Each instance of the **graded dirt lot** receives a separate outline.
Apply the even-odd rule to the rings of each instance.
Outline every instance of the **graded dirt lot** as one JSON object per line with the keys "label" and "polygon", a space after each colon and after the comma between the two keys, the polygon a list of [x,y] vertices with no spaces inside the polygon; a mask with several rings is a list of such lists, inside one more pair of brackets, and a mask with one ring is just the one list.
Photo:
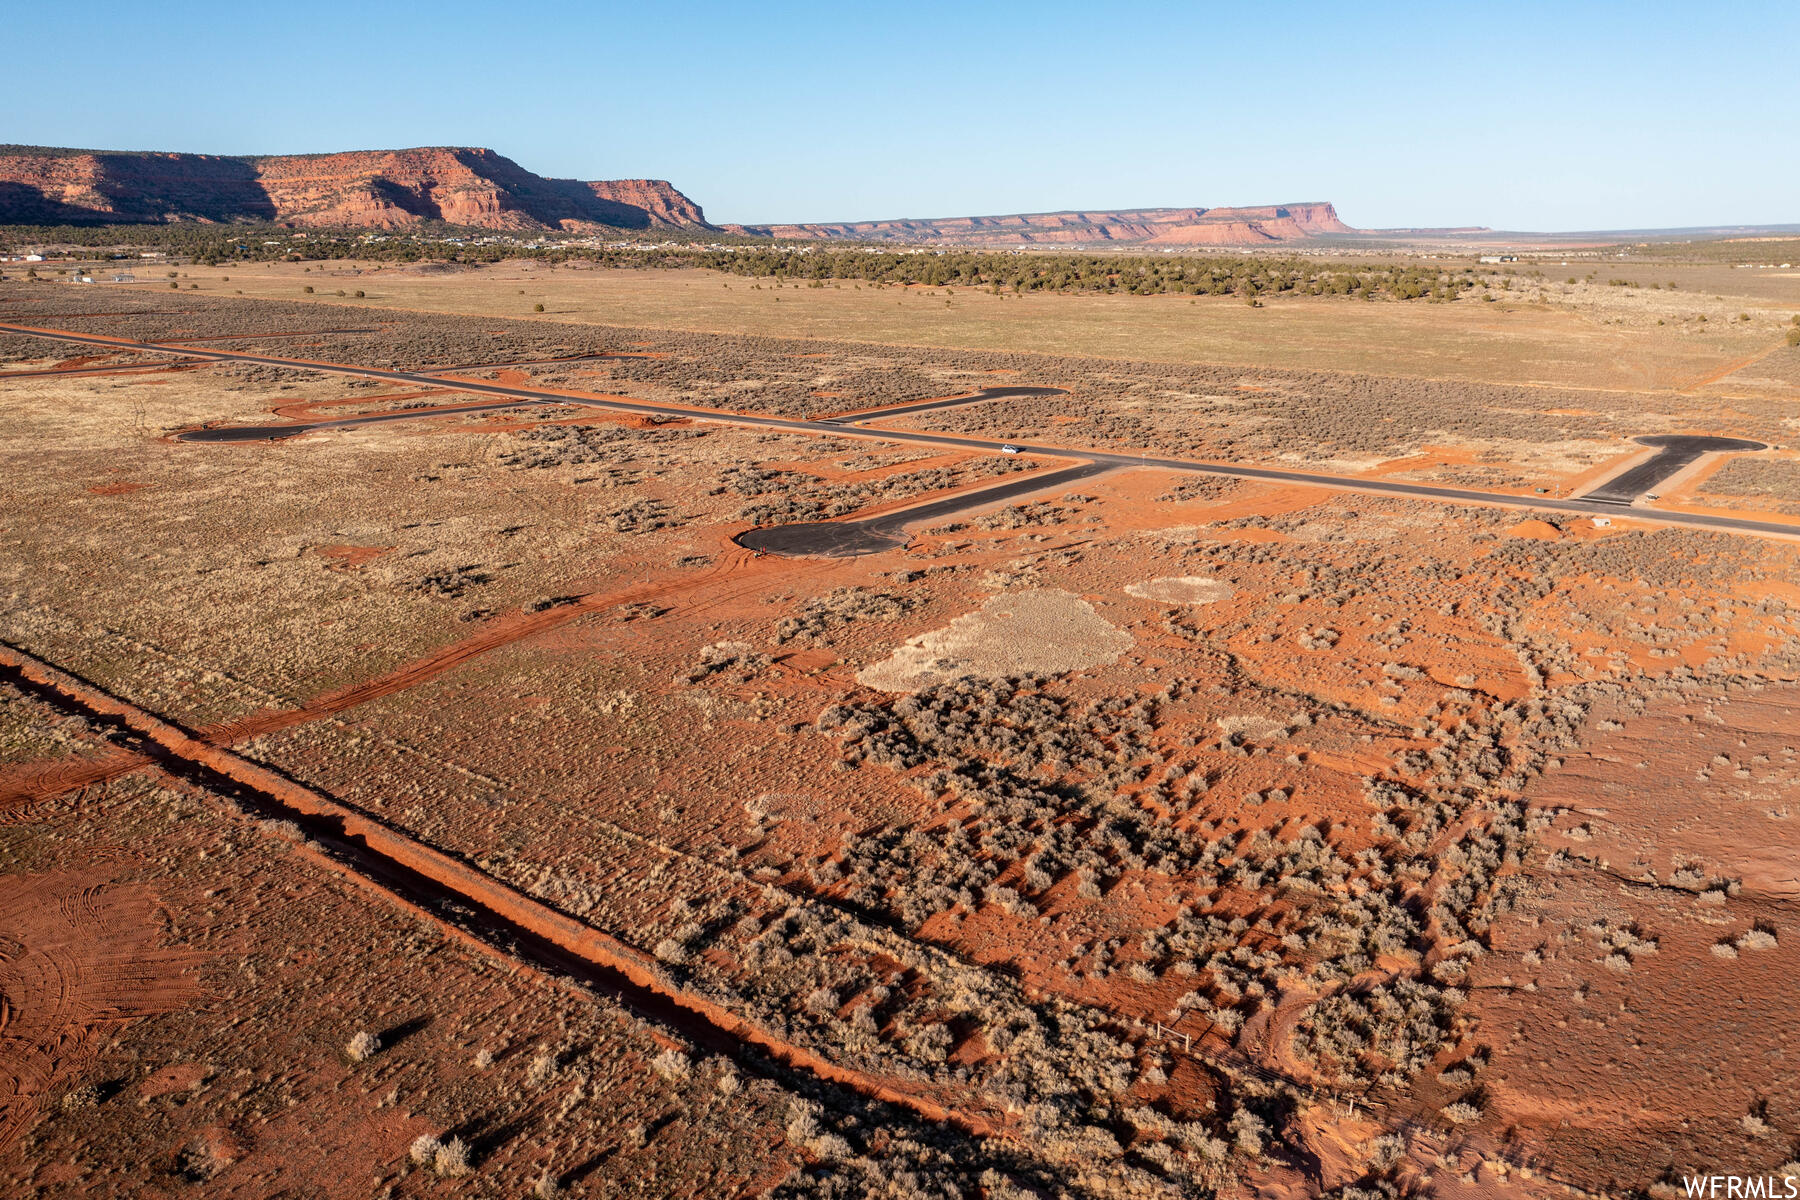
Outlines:
{"label": "graded dirt lot", "polygon": [[[1155,337],[1155,298],[1098,297],[1102,318],[996,297],[974,346],[934,316],[881,337],[832,289],[783,289],[780,325],[682,298],[707,276],[540,272],[548,319],[519,319],[511,269],[365,276],[363,303],[297,300],[287,265],[194,291],[0,284],[0,324],[158,343],[157,351],[0,334],[5,555],[0,556],[0,1191],[28,1195],[1312,1196],[1658,1194],[1671,1172],[1773,1172],[1796,1156],[1800,1076],[1787,1068],[1800,864],[1784,828],[1800,805],[1800,523],[1792,467],[1800,386],[1720,370],[1780,355],[1773,328],[1678,333],[1589,290],[1512,313],[1545,353],[1449,370],[1423,359],[1254,350],[1086,357],[1118,313]],[[1664,484],[1663,512],[1755,518],[1765,532],[1666,524],[1646,500],[1596,513],[1554,506],[1627,472],[1657,433],[1749,437],[1774,448],[1704,459]],[[1395,346],[1505,314],[1503,301],[1407,306],[1346,301],[1198,315],[1382,330]],[[814,524],[881,532],[872,554],[791,556],[770,540]],[[1153,466],[1153,458],[1301,470],[1305,478],[1247,478]],[[1335,478],[1454,485],[1463,499],[1346,491]],[[277,423],[287,437],[196,443],[179,435]],[[511,407],[471,411],[475,384],[530,393]],[[927,408],[921,402],[1012,387],[1062,390]],[[610,288],[640,298],[630,320],[599,306]],[[894,441],[883,426],[972,441]],[[178,343],[263,358],[200,360]],[[1645,375],[1611,358],[1650,345]]]}

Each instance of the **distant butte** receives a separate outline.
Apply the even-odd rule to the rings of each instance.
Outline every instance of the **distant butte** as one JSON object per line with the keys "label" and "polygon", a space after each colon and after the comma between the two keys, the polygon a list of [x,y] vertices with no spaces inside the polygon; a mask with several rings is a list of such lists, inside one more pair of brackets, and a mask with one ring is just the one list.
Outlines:
{"label": "distant butte", "polygon": [[582,181],[540,177],[490,149],[446,147],[279,156],[224,156],[178,153],[89,151],[0,146],[0,224],[121,224],[262,221],[305,227],[401,228],[427,221],[508,231],[677,228],[711,230],[700,207],[666,181],[645,179]]}
{"label": "distant butte", "polygon": [[835,223],[724,226],[728,231],[786,239],[833,239],[996,248],[1018,246],[1137,245],[1150,247],[1270,245],[1360,232],[1342,222],[1331,203],[1312,202],[1252,207],[1184,208],[1073,211],[999,216],[888,220]]}
{"label": "distant butte", "polygon": [[708,231],[785,240],[832,240],[977,248],[1138,246],[1155,248],[1278,245],[1359,232],[1341,221],[1332,204],[1320,202],[1246,207],[1096,210],[976,217],[722,226],[709,225],[700,206],[667,181],[650,179],[584,181],[540,177],[490,149],[439,147],[296,155],[236,156],[141,151],[100,151],[0,145],[0,224],[68,225],[269,222],[300,228],[400,229],[430,221],[501,231],[586,233],[606,228]]}

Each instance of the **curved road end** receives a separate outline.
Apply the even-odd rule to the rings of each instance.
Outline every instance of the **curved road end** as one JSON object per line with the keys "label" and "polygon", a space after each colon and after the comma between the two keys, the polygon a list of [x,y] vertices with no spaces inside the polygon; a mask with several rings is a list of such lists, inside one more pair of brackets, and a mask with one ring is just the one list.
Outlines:
{"label": "curved road end", "polygon": [[1759,451],[1767,448],[1765,443],[1747,439],[1699,435],[1652,435],[1633,438],[1634,443],[1660,451],[1649,459],[1616,475],[1578,497],[1587,501],[1630,507],[1639,498],[1699,459],[1709,454]]}
{"label": "curved road end", "polygon": [[1004,399],[1042,397],[1068,394],[1066,389],[1047,386],[1007,385],[996,387],[987,387],[966,395],[934,398],[845,413],[819,419],[821,423],[839,425],[859,425],[869,421],[929,411],[953,408]]}
{"label": "curved road end", "polygon": [[863,522],[809,522],[753,528],[731,539],[746,549],[786,557],[850,557],[878,553],[897,548],[905,543],[902,538],[878,532]]}
{"label": "curved road end", "polygon": [[904,531],[907,526],[1049,490],[1119,468],[1123,464],[1107,461],[1087,462],[1045,474],[1033,474],[995,486],[959,493],[862,520],[812,522],[754,528],[732,538],[747,549],[789,557],[849,557],[883,552],[905,545]]}
{"label": "curved road end", "polygon": [[232,444],[275,441],[321,430],[347,428],[371,424],[500,410],[548,402],[539,400],[524,399],[490,403],[399,410],[341,419],[290,424],[242,426],[223,426],[191,430],[173,435],[175,442]]}

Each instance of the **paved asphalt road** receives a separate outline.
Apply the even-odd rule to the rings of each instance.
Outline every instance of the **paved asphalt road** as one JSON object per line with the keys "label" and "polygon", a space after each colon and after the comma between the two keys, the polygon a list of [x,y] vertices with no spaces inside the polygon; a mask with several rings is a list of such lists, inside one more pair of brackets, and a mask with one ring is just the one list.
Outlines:
{"label": "paved asphalt road", "polygon": [[823,419],[826,423],[850,425],[878,419],[962,406],[999,399],[1046,396],[1067,394],[1066,389],[1038,386],[1009,386],[983,389],[970,395],[934,399],[844,414]]}
{"label": "paved asphalt road", "polygon": [[645,354],[634,352],[597,352],[590,354],[513,362],[461,364],[453,366],[429,368],[431,374],[439,374],[478,370],[505,370],[536,366],[568,366],[599,360],[650,357]]}
{"label": "paved asphalt road", "polygon": [[[547,401],[535,399],[459,406],[445,406],[432,410],[397,410],[364,416],[282,425],[207,428],[178,434],[177,441],[207,443],[238,443],[276,440],[309,432],[425,417],[504,409]],[[1065,389],[1022,386],[984,389],[971,395],[933,400],[820,419],[828,424],[856,424],[866,420],[1009,398],[1066,394]],[[543,360],[539,362],[506,364],[508,368],[620,357],[616,355],[598,354],[576,359]],[[432,368],[434,375],[489,368],[477,364],[445,369]],[[118,370],[114,368],[94,368],[94,370]]]}
{"label": "paved asphalt road", "polygon": [[[599,400],[546,390],[471,381],[449,383],[432,375],[167,345],[0,324],[0,332],[115,349],[170,353],[229,362],[245,362],[457,390],[515,400],[584,406],[605,410],[709,420],[728,424],[808,433],[845,435],[851,427],[826,421],[709,412],[635,401]],[[1124,467],[1139,466],[1202,474],[1297,484],[1345,491],[1584,515],[1620,516],[1619,503],[1578,498],[1528,497],[1430,485],[1326,475],[1287,470],[1020,444],[1021,451],[1065,458],[1077,458]],[[1632,518],[1655,523],[1739,533],[1800,537],[1800,525],[1707,514],[1632,509],[1626,510]],[[1003,443],[948,435],[886,429],[854,432],[880,440],[997,453]]]}
{"label": "paved asphalt road", "polygon": [[1659,452],[1648,460],[1607,480],[1583,495],[1583,499],[1627,506],[1698,459],[1710,453],[1759,451],[1768,448],[1764,443],[1744,439],[1686,435],[1657,435],[1634,438],[1639,445],[1658,448]]}
{"label": "paved asphalt road", "polygon": [[278,440],[314,431],[455,414],[501,410],[542,403],[538,400],[505,400],[488,403],[431,408],[403,409],[361,416],[297,424],[215,427],[192,430],[176,435],[176,441],[200,443],[240,443]]}
{"label": "paved asphalt road", "polygon": [[845,557],[879,552],[903,545],[905,527],[1057,487],[1118,468],[1114,463],[1089,462],[1048,473],[1033,472],[994,487],[965,492],[862,520],[814,522],[762,527],[747,531],[734,539],[744,547],[785,556],[810,555]]}

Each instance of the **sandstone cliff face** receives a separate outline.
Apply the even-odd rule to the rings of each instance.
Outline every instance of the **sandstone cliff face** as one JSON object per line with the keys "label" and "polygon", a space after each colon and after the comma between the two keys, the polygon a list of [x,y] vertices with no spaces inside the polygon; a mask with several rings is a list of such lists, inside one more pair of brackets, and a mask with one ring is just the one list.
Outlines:
{"label": "sandstone cliff face", "polygon": [[1242,245],[1271,244],[1356,231],[1339,220],[1330,203],[1308,203],[1278,206],[1087,211],[981,217],[739,227],[727,226],[735,231],[781,238],[810,239],[847,239],[970,246],[1143,244],[1148,245]]}
{"label": "sandstone cliff face", "polygon": [[0,220],[15,222],[90,222],[100,220],[128,223],[159,220],[169,217],[204,220],[273,219],[274,210],[248,162],[213,156],[163,154],[125,155],[94,153],[51,157],[26,153],[0,153]]}
{"label": "sandstone cliff face", "polygon": [[398,228],[434,219],[472,227],[519,231],[670,227],[708,229],[701,208],[664,180],[587,181],[544,179],[489,149],[436,148],[248,158],[186,154],[35,151],[29,147],[0,149],[0,223],[138,223],[174,221],[277,221],[300,227]]}
{"label": "sandstone cliff face", "polygon": [[[55,151],[29,147],[0,147],[0,223],[69,224],[267,221],[302,227],[400,228],[428,221],[514,232],[668,228],[711,230],[700,207],[664,180],[581,181],[540,177],[488,148],[440,147],[308,155],[245,157],[135,152]],[[733,232],[787,239],[835,239],[990,248],[1024,245],[1240,246],[1277,244],[1351,232],[1327,202],[1254,207],[1087,211],[960,218],[724,227]]]}
{"label": "sandstone cliff face", "polygon": [[642,210],[661,224],[679,227],[708,227],[701,207],[664,180],[630,179],[588,182],[582,185],[600,200]]}

